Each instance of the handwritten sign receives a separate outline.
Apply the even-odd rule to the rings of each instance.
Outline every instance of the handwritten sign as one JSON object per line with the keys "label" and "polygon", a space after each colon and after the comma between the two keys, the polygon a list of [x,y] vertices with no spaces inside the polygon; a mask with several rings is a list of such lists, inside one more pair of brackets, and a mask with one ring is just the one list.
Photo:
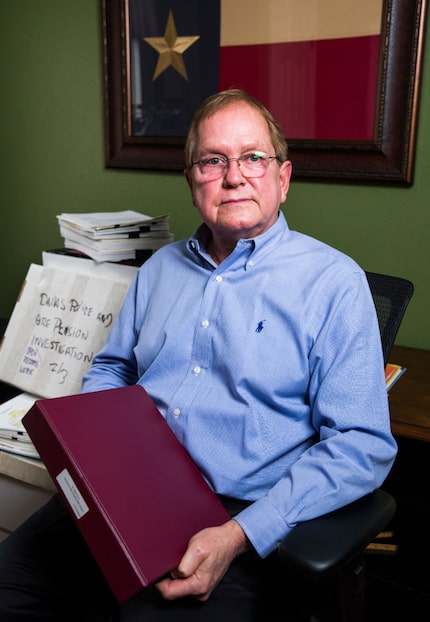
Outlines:
{"label": "handwritten sign", "polygon": [[105,279],[55,268],[31,264],[22,290],[7,327],[0,351],[0,379],[11,384],[24,391],[46,398],[58,397],[79,393],[83,374],[91,366],[94,356],[103,345],[121,305],[129,283]]}

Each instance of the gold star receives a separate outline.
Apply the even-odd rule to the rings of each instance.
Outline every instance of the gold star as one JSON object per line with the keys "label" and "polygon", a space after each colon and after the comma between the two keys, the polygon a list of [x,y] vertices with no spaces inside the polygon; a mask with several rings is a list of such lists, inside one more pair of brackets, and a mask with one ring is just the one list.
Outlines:
{"label": "gold star", "polygon": [[183,53],[196,41],[201,37],[197,36],[178,37],[172,12],[170,9],[164,36],[165,37],[147,37],[143,39],[160,54],[158,60],[154,73],[153,80],[154,80],[171,65],[184,79],[189,80],[183,59]]}

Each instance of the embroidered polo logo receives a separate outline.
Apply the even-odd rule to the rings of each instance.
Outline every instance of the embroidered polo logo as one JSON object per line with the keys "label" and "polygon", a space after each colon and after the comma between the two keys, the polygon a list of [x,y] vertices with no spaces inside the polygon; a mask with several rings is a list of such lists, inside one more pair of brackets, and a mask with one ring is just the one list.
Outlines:
{"label": "embroidered polo logo", "polygon": [[263,321],[259,321],[255,330],[256,333],[261,333],[264,327],[264,324],[266,320],[261,320]]}

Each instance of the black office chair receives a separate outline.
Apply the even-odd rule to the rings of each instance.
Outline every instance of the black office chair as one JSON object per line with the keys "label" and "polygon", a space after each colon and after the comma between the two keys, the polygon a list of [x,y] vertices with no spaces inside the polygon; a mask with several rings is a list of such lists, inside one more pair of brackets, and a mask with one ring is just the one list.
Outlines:
{"label": "black office chair", "polygon": [[[313,588],[310,592],[313,596],[307,604],[309,612],[307,620],[311,622],[363,622],[365,613],[365,548],[388,524],[394,515],[396,507],[395,499],[381,488],[366,496],[334,512],[297,525],[284,539],[279,546],[279,558],[291,574],[304,580]],[[408,304],[414,292],[414,286],[408,279],[368,272],[367,277],[374,301],[379,321],[385,365],[387,363],[398,331]]]}

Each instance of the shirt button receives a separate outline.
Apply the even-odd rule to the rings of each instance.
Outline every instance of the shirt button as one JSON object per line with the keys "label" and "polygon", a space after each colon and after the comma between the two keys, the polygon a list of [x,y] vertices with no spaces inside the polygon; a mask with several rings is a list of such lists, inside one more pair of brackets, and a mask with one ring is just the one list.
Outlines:
{"label": "shirt button", "polygon": [[217,275],[215,280],[219,283],[222,282],[222,277],[221,275]]}
{"label": "shirt button", "polygon": [[209,321],[206,319],[202,321],[201,324],[202,327],[207,328],[209,325]]}
{"label": "shirt button", "polygon": [[253,259],[252,261],[251,259],[248,263],[249,268],[250,267],[253,267],[254,263]]}
{"label": "shirt button", "polygon": [[202,369],[198,366],[195,366],[193,370],[196,375],[200,374],[201,370]]}
{"label": "shirt button", "polygon": [[182,413],[181,412],[180,408],[175,408],[173,411],[173,415],[176,417],[180,417],[178,416]]}

